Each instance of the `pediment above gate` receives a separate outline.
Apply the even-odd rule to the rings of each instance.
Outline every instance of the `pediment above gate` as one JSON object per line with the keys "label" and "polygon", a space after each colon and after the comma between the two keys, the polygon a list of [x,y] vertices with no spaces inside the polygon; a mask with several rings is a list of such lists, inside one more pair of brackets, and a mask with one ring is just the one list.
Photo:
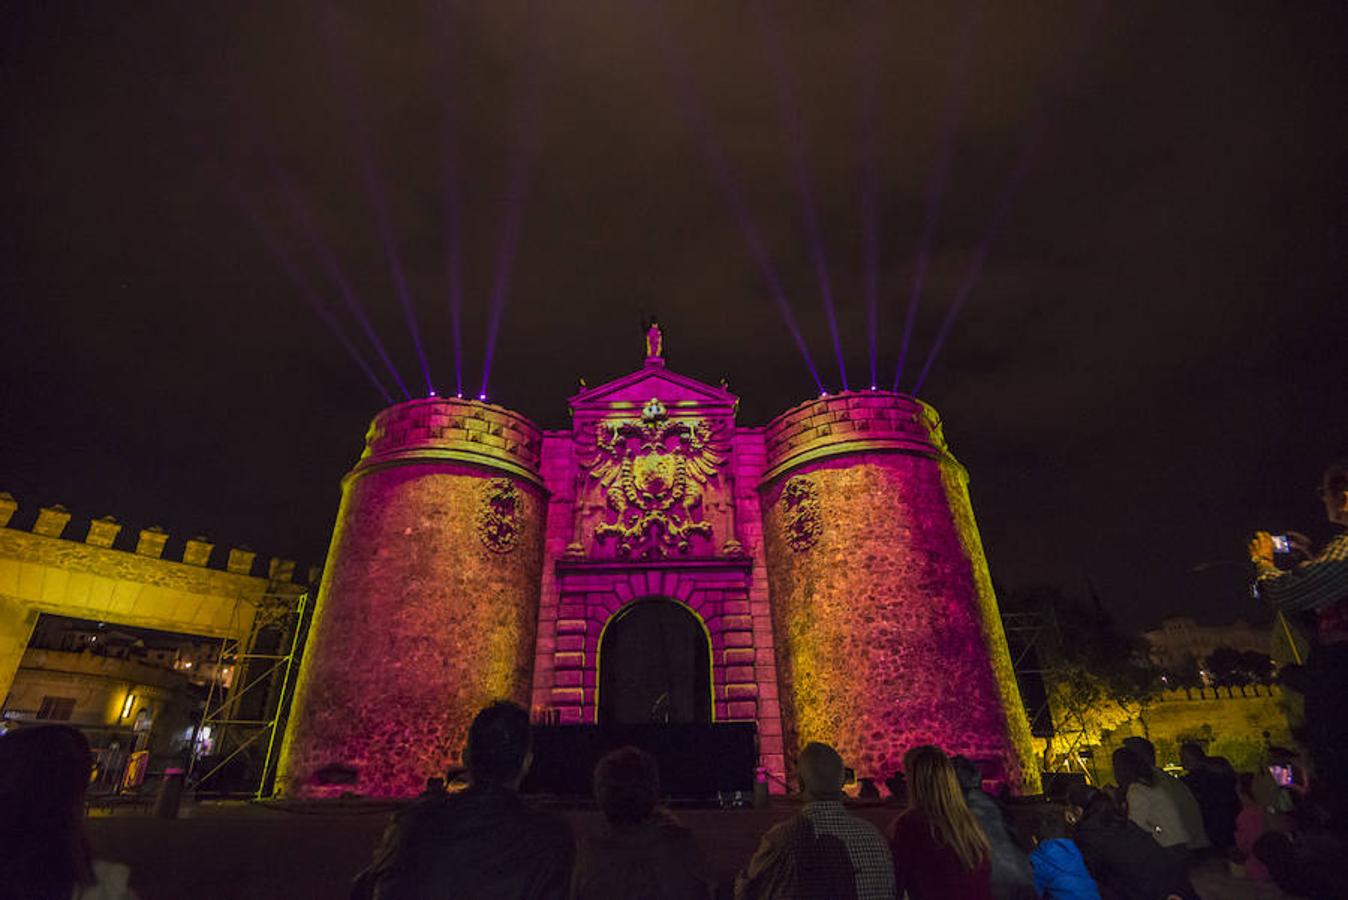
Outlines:
{"label": "pediment above gate", "polygon": [[733,416],[739,399],[725,387],[714,386],[650,363],[645,367],[604,384],[585,388],[571,398],[569,404],[574,416],[628,412],[638,417],[650,399],[658,399],[673,414],[688,412]]}
{"label": "pediment above gate", "polygon": [[645,364],[637,371],[592,388],[585,387],[570,400],[577,472],[575,540],[568,547],[568,557],[598,559],[704,558],[743,553],[735,536],[730,464],[737,399],[724,385],[716,387],[666,369],[662,353],[663,337],[654,322],[647,334]]}

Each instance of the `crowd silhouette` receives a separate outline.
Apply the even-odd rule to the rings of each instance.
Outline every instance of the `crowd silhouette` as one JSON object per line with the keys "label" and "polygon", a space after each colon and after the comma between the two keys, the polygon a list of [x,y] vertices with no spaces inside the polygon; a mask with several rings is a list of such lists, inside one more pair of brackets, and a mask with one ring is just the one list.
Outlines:
{"label": "crowd silhouette", "polygon": [[[538,808],[517,792],[532,760],[529,714],[513,703],[497,702],[478,712],[465,749],[466,787],[430,778],[425,792],[394,815],[378,847],[351,889],[352,900],[426,900],[451,897],[478,898],[709,900],[713,898],[819,900],[1031,900],[1196,900],[1191,870],[1219,863],[1250,882],[1275,882],[1295,897],[1330,898],[1346,895],[1338,874],[1345,849],[1340,833],[1308,799],[1307,775],[1292,752],[1274,747],[1264,772],[1242,774],[1193,743],[1182,747],[1185,774],[1181,779],[1156,766],[1154,746],[1131,738],[1111,756],[1115,784],[1104,789],[1073,781],[1060,793],[1008,802],[986,793],[976,764],[930,745],[914,747],[904,757],[902,776],[888,780],[897,810],[882,829],[872,822],[879,808],[872,800],[865,818],[844,802],[845,767],[839,753],[823,743],[807,743],[795,761],[800,790],[795,814],[771,827],[734,877],[718,879],[695,833],[660,805],[660,775],[653,756],[631,746],[604,755],[594,770],[593,789],[603,826],[577,836],[564,816]],[[85,792],[94,765],[87,742],[75,728],[50,724],[0,735],[0,898],[38,900],[135,900],[127,867],[92,857],[84,832]]]}
{"label": "crowd silhouette", "polygon": [[[986,793],[976,764],[929,745],[910,748],[899,771],[884,781],[898,810],[882,830],[844,802],[845,764],[836,750],[822,743],[807,743],[796,758],[800,809],[768,830],[733,879],[717,879],[694,832],[660,806],[660,773],[653,757],[634,747],[619,748],[598,761],[592,784],[604,827],[577,838],[566,818],[527,803],[517,792],[533,758],[529,715],[515,703],[497,702],[479,711],[470,728],[464,756],[469,785],[456,791],[434,776],[421,796],[395,814],[371,862],[354,881],[352,900],[429,900],[433,898],[486,898],[694,900],[705,898],[812,900],[1030,900],[1195,900],[1194,872],[1217,863],[1249,882],[1272,882],[1290,895],[1315,899],[1348,897],[1348,880],[1340,876],[1348,856],[1348,707],[1348,534],[1347,529],[1316,555],[1300,534],[1285,541],[1305,558],[1289,570],[1275,564],[1272,536],[1260,531],[1248,545],[1264,598],[1283,613],[1315,614],[1316,639],[1306,664],[1284,667],[1279,680],[1305,698],[1305,723],[1298,733],[1307,755],[1271,746],[1261,769],[1243,774],[1193,741],[1180,747],[1181,778],[1159,765],[1153,743],[1130,736],[1110,756],[1113,784],[1101,789],[1079,781],[1012,805]],[[61,724],[19,728],[0,735],[0,900],[135,900],[126,866],[94,858],[85,834],[85,793],[96,771],[88,742],[78,730]],[[1319,492],[1331,523],[1348,527],[1348,461],[1327,469]],[[879,794],[869,778],[858,793],[863,800]]]}

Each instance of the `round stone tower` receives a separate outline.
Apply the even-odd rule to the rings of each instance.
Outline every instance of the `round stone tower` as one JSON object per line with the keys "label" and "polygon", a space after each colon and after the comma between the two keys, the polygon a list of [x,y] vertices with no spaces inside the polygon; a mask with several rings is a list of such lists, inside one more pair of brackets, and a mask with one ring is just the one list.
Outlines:
{"label": "round stone tower", "polygon": [[1026,714],[1020,697],[967,490],[967,474],[947,448],[936,411],[912,396],[867,390],[831,395],[799,405],[773,420],[766,428],[767,467],[760,487],[787,757],[813,739],[833,744],[862,777],[884,778],[900,768],[905,750],[928,742],[982,762],[986,776],[1004,778],[1021,791],[1038,789]]}
{"label": "round stone tower", "polygon": [[538,474],[541,434],[531,422],[501,407],[468,400],[431,398],[400,403],[379,413],[371,424],[362,458],[343,481],[341,502],[299,676],[278,770],[278,792],[289,797],[328,797],[350,792],[366,796],[410,796],[459,758],[471,717],[493,699],[512,699],[528,705],[542,565],[545,500]]}

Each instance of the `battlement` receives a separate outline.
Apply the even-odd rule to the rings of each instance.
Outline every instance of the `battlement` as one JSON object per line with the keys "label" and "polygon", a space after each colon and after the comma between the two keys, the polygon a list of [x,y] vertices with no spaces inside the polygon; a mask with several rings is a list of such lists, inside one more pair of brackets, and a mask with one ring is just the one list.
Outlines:
{"label": "battlement", "polygon": [[[139,530],[133,550],[115,546],[124,526],[110,515],[90,520],[82,539],[66,533],[73,515],[60,504],[39,508],[31,529],[32,534],[152,559],[226,572],[237,575],[264,578],[272,582],[293,583],[296,563],[291,559],[271,558],[263,575],[253,576],[257,553],[248,547],[230,548],[226,553],[215,554],[216,545],[203,535],[186,539],[179,559],[165,559],[164,550],[172,535],[156,524]],[[20,510],[20,505],[9,492],[0,492],[0,528],[10,529],[14,517]],[[317,580],[318,566],[310,569],[310,581]]]}
{"label": "battlement", "polygon": [[1179,688],[1163,691],[1153,699],[1151,706],[1158,704],[1178,704],[1208,702],[1266,700],[1270,698],[1282,698],[1283,688],[1277,685],[1263,684],[1250,684],[1233,686],[1217,686],[1194,688]]}
{"label": "battlement", "polygon": [[763,479],[766,483],[791,468],[815,460],[849,453],[880,450],[916,453],[932,457],[949,457],[939,417],[933,408],[910,395],[886,391],[851,391],[827,395],[799,404],[771,420],[764,430],[767,455],[767,469]]}
{"label": "battlement", "polygon": [[409,401],[386,408],[375,416],[366,434],[366,447],[359,462],[348,477],[354,477],[373,469],[415,461],[447,460],[497,469],[538,482],[542,433],[531,421],[505,407],[480,401],[454,398],[430,398]]}

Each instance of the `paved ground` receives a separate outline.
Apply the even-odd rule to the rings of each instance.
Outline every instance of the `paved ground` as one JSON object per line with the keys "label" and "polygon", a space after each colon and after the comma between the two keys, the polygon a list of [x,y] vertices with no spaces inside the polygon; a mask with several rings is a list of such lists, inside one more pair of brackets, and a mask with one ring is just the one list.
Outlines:
{"label": "paved ground", "polygon": [[[341,808],[304,806],[284,807],[237,804],[186,806],[182,818],[170,822],[141,815],[95,816],[89,824],[96,855],[132,865],[134,883],[144,900],[290,900],[346,897],[351,878],[364,866],[389,817],[390,807],[358,805]],[[784,801],[764,810],[687,809],[676,812],[681,821],[695,831],[716,871],[727,880],[748,859],[764,830],[793,813],[794,807]],[[1205,900],[1285,900],[1282,893],[1233,878],[1215,864],[1197,873],[1195,883]],[[598,825],[596,812],[571,810],[564,813],[580,834]],[[857,811],[883,828],[894,816],[894,809],[876,808]]]}

